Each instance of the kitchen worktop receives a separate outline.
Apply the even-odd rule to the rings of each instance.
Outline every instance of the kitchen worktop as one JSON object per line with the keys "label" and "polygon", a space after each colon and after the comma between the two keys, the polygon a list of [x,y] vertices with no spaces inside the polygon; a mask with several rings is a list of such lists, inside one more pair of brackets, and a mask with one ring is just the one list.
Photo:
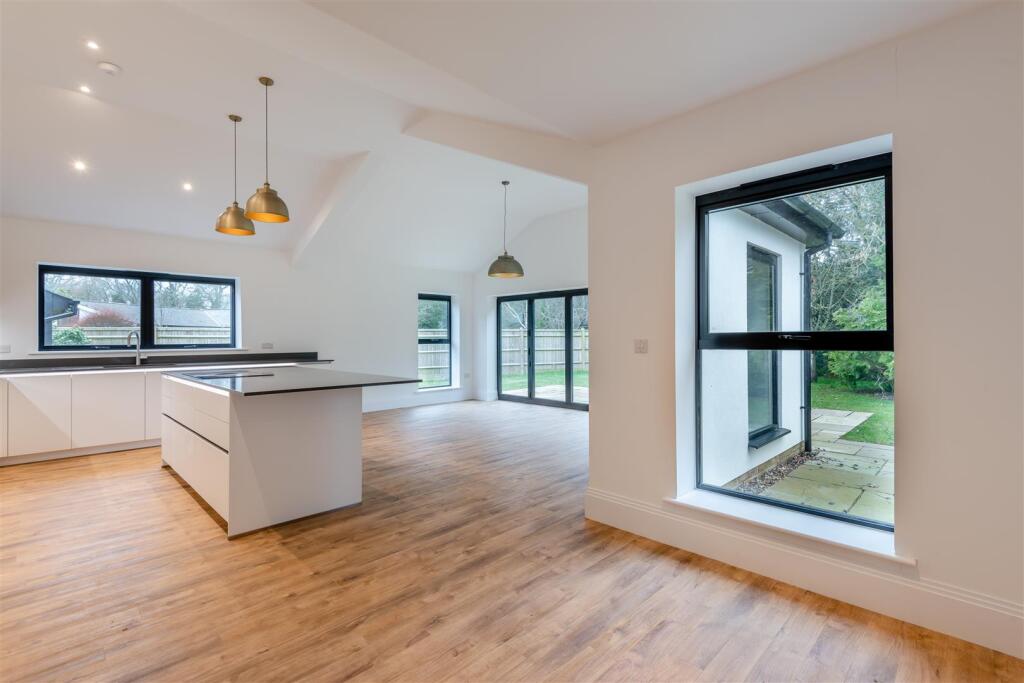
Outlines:
{"label": "kitchen worktop", "polygon": [[231,370],[209,371],[195,370],[166,373],[169,376],[246,396],[367,387],[375,386],[419,383],[418,379],[368,374],[309,367],[286,366],[282,367],[252,368],[247,370]]}
{"label": "kitchen worktop", "polygon": [[0,362],[0,376],[21,374],[85,372],[97,372],[115,370],[169,370],[209,366],[224,367],[276,363],[330,363],[330,360],[318,359],[317,351],[288,353],[177,355],[143,359],[141,365],[135,365],[135,356],[68,358],[23,359]]}

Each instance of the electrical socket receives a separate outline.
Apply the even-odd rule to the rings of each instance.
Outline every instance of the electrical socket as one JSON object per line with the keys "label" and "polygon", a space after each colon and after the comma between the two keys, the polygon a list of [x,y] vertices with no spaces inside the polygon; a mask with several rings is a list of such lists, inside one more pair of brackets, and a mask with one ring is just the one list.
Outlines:
{"label": "electrical socket", "polygon": [[634,354],[648,354],[648,339],[634,339]]}
{"label": "electrical socket", "polygon": [[271,350],[274,348],[274,344],[271,342],[265,342],[261,343],[261,349],[266,350]]}
{"label": "electrical socket", "polygon": [[11,351],[11,345],[7,344],[2,344],[4,345],[0,345],[0,353],[10,353]]}

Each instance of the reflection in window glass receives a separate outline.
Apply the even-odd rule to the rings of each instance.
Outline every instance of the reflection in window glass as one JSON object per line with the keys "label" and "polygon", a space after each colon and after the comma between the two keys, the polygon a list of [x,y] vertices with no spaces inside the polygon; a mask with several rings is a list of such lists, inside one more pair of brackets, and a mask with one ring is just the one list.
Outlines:
{"label": "reflection in window glass", "polygon": [[154,298],[154,341],[157,346],[163,345],[190,346],[231,345],[232,309],[232,289],[231,285],[165,280],[155,280],[153,284]]}
{"label": "reflection in window glass", "polygon": [[44,273],[43,278],[43,342],[45,346],[127,346],[127,337],[130,332],[139,332],[141,284],[139,279],[58,273]]}

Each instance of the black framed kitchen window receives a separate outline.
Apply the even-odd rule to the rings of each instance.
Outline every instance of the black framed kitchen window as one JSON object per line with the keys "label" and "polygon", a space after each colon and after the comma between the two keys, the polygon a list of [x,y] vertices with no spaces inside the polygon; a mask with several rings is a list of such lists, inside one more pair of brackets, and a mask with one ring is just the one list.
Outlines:
{"label": "black framed kitchen window", "polygon": [[449,295],[420,294],[418,298],[418,375],[420,380],[419,389],[425,389],[448,387],[452,386],[452,299]]}
{"label": "black framed kitchen window", "polygon": [[234,279],[152,272],[40,264],[38,268],[38,349],[43,351],[88,350],[113,350],[134,348],[137,334],[142,349],[233,348],[237,346],[237,316],[236,283]]}
{"label": "black framed kitchen window", "polygon": [[892,157],[884,154],[757,181],[696,198],[696,352],[697,486],[703,489],[891,531],[894,488],[893,450]]}

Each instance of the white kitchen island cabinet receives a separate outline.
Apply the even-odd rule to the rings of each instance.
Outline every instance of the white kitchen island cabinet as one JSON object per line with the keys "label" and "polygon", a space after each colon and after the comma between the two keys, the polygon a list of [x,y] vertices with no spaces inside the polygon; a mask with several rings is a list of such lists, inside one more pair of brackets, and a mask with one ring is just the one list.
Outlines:
{"label": "white kitchen island cabinet", "polygon": [[415,379],[360,374],[316,368],[287,367],[213,372],[194,371],[164,374],[162,382],[163,428],[163,460],[225,520],[229,537],[359,503],[362,499],[362,387],[419,382]]}

